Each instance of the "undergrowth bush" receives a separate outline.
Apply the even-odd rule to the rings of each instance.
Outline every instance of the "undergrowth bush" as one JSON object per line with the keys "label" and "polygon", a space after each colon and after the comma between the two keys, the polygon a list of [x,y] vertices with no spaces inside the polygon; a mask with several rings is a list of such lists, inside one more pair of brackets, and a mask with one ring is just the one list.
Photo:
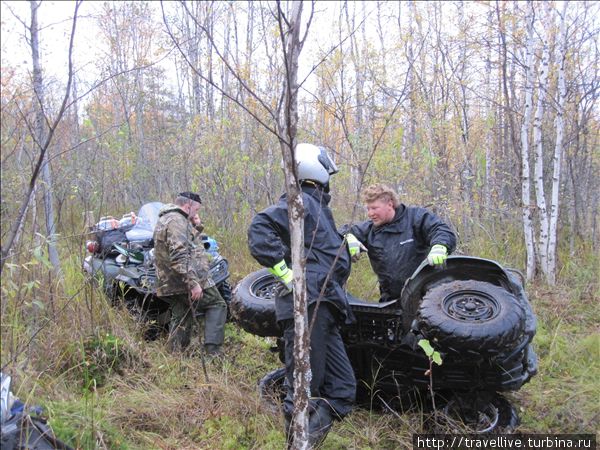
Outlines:
{"label": "undergrowth bush", "polygon": [[123,341],[109,333],[90,336],[85,339],[82,346],[77,345],[73,350],[74,353],[81,353],[82,360],[81,367],[83,386],[86,389],[95,389],[105,384],[106,378],[114,372],[119,375],[123,375],[123,368],[131,364],[132,354]]}

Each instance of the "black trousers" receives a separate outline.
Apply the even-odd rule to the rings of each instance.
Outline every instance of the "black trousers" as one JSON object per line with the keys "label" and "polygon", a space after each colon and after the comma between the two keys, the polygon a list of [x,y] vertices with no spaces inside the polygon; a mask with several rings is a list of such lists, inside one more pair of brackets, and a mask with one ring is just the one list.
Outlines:
{"label": "black trousers", "polygon": [[[340,333],[340,324],[336,308],[326,302],[321,302],[317,311],[317,315],[311,336],[310,351],[310,361],[312,374],[311,387],[311,396],[309,402],[309,408],[312,412],[319,407],[326,408],[331,408],[334,418],[341,419],[352,410],[356,393],[356,382],[353,370],[346,353]],[[284,402],[284,413],[286,417],[291,418],[293,414],[293,382],[294,360],[293,355],[294,323],[292,319],[282,321],[284,332],[286,377],[285,386],[287,392]],[[309,305],[308,313],[309,323],[312,318],[316,305]]]}

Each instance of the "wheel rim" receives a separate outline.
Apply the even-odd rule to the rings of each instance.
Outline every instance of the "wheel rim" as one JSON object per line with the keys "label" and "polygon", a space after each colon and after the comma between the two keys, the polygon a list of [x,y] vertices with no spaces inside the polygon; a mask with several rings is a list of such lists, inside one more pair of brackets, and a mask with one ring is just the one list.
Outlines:
{"label": "wheel rim", "polygon": [[274,278],[270,276],[266,276],[254,282],[251,287],[251,293],[258,298],[266,300],[274,300],[276,296],[278,287],[278,283]]}
{"label": "wheel rim", "polygon": [[443,310],[447,316],[463,321],[472,322],[484,322],[494,318],[500,313],[500,307],[497,301],[492,297],[484,292],[476,291],[461,291],[452,294],[445,298],[443,302]]}

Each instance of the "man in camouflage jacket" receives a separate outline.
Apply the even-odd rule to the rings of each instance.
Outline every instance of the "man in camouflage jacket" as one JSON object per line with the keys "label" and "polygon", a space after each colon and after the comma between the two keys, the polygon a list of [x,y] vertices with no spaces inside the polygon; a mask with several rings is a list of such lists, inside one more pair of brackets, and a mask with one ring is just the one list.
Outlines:
{"label": "man in camouflage jacket", "polygon": [[194,315],[198,312],[203,312],[205,317],[204,346],[208,354],[220,354],[224,338],[224,324],[226,320],[226,304],[208,273],[209,261],[201,239],[202,228],[197,213],[200,207],[201,201],[199,194],[184,192],[177,196],[174,204],[168,204],[161,208],[158,221],[154,231],[155,255],[158,282],[157,295],[170,304],[171,312],[170,334],[168,344],[171,350],[183,350],[189,345],[195,320]]}

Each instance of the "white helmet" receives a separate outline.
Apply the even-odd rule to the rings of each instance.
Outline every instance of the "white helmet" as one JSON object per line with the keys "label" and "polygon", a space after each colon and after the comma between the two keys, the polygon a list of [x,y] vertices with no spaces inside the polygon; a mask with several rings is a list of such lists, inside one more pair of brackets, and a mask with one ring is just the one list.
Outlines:
{"label": "white helmet", "polygon": [[295,157],[297,168],[297,175],[299,180],[310,180],[318,183],[325,186],[329,181],[330,175],[337,173],[338,169],[336,165],[329,155],[325,148],[306,143],[301,143],[296,146]]}

